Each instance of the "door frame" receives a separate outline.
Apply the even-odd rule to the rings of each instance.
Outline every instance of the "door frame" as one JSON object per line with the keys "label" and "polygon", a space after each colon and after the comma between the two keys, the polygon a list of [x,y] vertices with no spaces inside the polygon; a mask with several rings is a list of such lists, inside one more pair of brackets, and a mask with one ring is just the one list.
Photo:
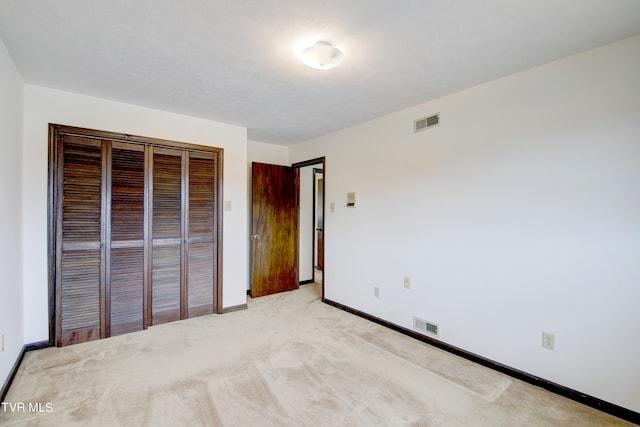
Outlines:
{"label": "door frame", "polygon": [[[322,199],[324,202],[324,173],[323,169],[313,167],[313,172],[313,215],[314,215],[312,227],[312,232],[313,236],[312,243],[312,279],[315,283],[315,274],[316,266],[320,264],[315,261],[320,259],[318,251],[317,221],[318,209],[317,203],[318,195],[318,175],[320,175],[323,183],[322,188]],[[324,204],[323,202],[322,211],[322,217],[321,226],[324,226]],[[323,242],[324,240],[324,229],[321,228],[323,235]],[[324,249],[324,242],[322,246]]]}
{"label": "door frame", "polygon": [[[322,165],[324,182],[323,201],[323,211],[322,226],[325,245],[323,247],[323,258],[326,251],[326,230],[325,226],[326,220],[326,159],[323,155],[322,157],[315,158],[308,160],[294,163],[290,166],[299,171],[299,169],[304,167]],[[321,301],[325,302],[325,289],[326,267],[326,261],[325,263],[321,283]],[[298,201],[300,198],[300,186],[298,186]],[[299,252],[299,243],[296,247],[296,251]],[[315,278],[315,270],[312,270],[313,277]],[[313,228],[315,232],[315,221],[314,219]],[[300,208],[299,203],[298,205],[298,211]],[[314,240],[312,239],[312,245]]]}

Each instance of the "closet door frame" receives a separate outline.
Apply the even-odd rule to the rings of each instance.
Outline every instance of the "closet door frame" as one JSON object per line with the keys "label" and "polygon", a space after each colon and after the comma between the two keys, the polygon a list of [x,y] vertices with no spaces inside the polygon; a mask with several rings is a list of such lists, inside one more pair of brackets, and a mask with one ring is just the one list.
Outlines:
{"label": "closet door frame", "polygon": [[[106,141],[140,144],[145,146],[145,165],[152,165],[152,147],[182,149],[188,157],[188,152],[202,152],[214,154],[216,172],[214,185],[216,194],[215,207],[216,256],[213,261],[215,270],[213,296],[213,312],[222,315],[222,273],[223,261],[222,257],[223,227],[223,149],[219,148],[154,138],[54,124],[49,124],[48,185],[48,243],[48,295],[49,317],[49,346],[58,345],[61,332],[61,326],[57,309],[59,305],[58,284],[57,278],[60,267],[58,263],[61,247],[59,232],[62,212],[62,171],[58,169],[63,166],[59,146],[64,135],[74,135]],[[149,289],[152,268],[150,257],[145,255],[150,252],[152,241],[151,230],[146,226],[144,232],[144,274],[149,281],[145,280],[144,317],[145,329],[147,325],[146,314],[151,312],[147,302],[147,293]],[[145,167],[145,223],[149,224],[152,207],[152,167]],[[108,326],[106,321],[101,324],[101,338],[109,334],[102,330]],[[104,321],[105,303],[105,297],[101,301],[101,316]],[[108,195],[104,193],[103,204]],[[109,222],[103,220],[102,226]],[[104,263],[100,268],[106,268]]]}

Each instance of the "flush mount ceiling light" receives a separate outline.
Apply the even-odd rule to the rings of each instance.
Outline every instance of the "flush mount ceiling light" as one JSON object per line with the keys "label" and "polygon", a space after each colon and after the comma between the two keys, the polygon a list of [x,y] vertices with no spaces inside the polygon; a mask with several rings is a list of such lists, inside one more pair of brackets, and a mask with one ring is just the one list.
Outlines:
{"label": "flush mount ceiling light", "polygon": [[308,47],[302,51],[299,55],[300,60],[306,65],[312,68],[324,70],[333,68],[340,64],[344,57],[344,53],[339,49],[325,41],[318,41],[312,46]]}

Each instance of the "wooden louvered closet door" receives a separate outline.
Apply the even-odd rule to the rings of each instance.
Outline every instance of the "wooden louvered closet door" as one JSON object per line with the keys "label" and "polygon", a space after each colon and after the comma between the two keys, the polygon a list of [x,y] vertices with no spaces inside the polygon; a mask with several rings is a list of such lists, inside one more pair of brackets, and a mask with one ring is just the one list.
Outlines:
{"label": "wooden louvered closet door", "polygon": [[215,265],[212,260],[217,259],[215,225],[216,221],[215,184],[217,171],[215,165],[215,156],[210,153],[191,152],[189,156],[188,171],[188,202],[187,251],[186,251],[188,271],[188,316],[192,317],[213,313],[214,301],[214,281],[216,276]]}
{"label": "wooden louvered closet door", "polygon": [[152,229],[152,285],[151,298],[152,316],[151,323],[155,325],[184,318],[184,308],[181,304],[184,287],[182,246],[183,236],[183,226],[182,213],[183,209],[182,152],[178,150],[159,148],[154,148],[153,161],[153,200]]}
{"label": "wooden louvered closet door", "polygon": [[58,315],[61,329],[59,344],[66,345],[144,329],[144,241],[145,147],[141,145],[120,143],[69,135],[65,135],[61,141],[59,161],[62,165],[61,221],[60,258],[58,272],[60,307]]}
{"label": "wooden louvered closet door", "polygon": [[116,335],[146,329],[144,310],[144,290],[145,286],[144,267],[145,252],[144,243],[145,217],[145,147],[142,145],[113,142],[111,146],[108,173],[111,177],[109,190],[111,202],[107,209],[110,210],[106,245],[107,251],[106,259],[107,271],[106,281],[107,286],[106,297],[108,336]]}
{"label": "wooden louvered closet door", "polygon": [[50,307],[53,314],[50,341],[60,346],[142,330],[152,325],[218,312],[221,291],[218,285],[221,240],[218,235],[221,182],[220,170],[222,150],[148,138],[54,125],[50,125],[50,231]]}
{"label": "wooden louvered closet door", "polygon": [[211,153],[181,151],[163,148],[156,148],[153,157],[153,214],[152,218],[153,252],[152,318],[151,323],[155,325],[165,322],[214,313],[215,263],[217,257],[215,224],[216,220],[216,168],[215,155]]}
{"label": "wooden louvered closet door", "polygon": [[105,184],[103,180],[103,143],[99,140],[70,135],[66,135],[58,141],[58,193],[56,254],[56,320],[58,336],[57,345],[63,345],[92,340],[104,337],[104,307],[101,303],[104,298],[105,287],[104,254],[102,248],[104,233],[102,226],[104,222],[103,196]]}

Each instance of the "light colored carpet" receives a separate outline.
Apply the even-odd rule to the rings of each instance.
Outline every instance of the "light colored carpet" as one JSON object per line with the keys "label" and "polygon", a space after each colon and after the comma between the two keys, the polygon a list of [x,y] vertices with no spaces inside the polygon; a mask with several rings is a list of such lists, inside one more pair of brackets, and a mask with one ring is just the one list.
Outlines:
{"label": "light colored carpet", "polygon": [[55,426],[437,426],[622,426],[631,424],[457,357],[320,302],[318,285],[307,285],[296,291],[250,300],[248,310],[218,316],[214,315],[156,326],[142,332],[61,348],[51,348],[28,353],[6,398],[6,402],[42,403],[42,412],[0,412],[0,424],[8,426],[30,425]]}

